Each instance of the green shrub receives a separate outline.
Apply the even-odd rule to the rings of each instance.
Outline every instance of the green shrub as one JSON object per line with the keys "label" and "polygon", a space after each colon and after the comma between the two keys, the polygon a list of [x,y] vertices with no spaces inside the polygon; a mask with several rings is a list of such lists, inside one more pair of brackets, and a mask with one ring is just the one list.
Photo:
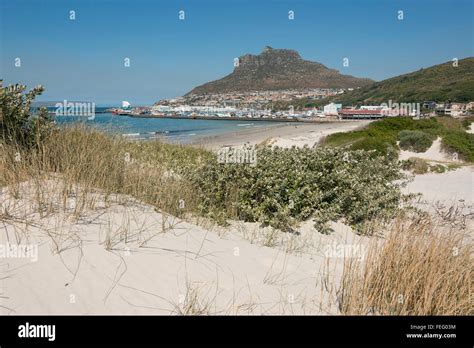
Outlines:
{"label": "green shrub", "polygon": [[431,135],[422,131],[414,130],[403,130],[398,133],[399,146],[404,150],[414,151],[415,152],[424,152],[430,148],[436,136]]}
{"label": "green shrub", "polygon": [[41,86],[37,86],[30,91],[25,93],[27,87],[19,84],[3,87],[3,81],[0,79],[0,135],[3,142],[26,148],[37,147],[52,128],[52,122],[48,115],[46,108],[40,108],[37,115],[31,115],[31,104],[37,96],[41,94],[45,89]]}
{"label": "green shrub", "polygon": [[392,182],[401,178],[398,163],[388,157],[374,155],[373,151],[347,151],[337,148],[294,148],[288,149],[265,147],[258,149],[257,164],[253,166],[233,163],[220,165],[215,158],[206,160],[193,170],[185,170],[182,174],[188,178],[197,191],[200,213],[211,215],[226,214],[226,218],[234,218],[256,222],[282,229],[290,229],[295,223],[314,217],[316,228],[322,232],[328,232],[327,222],[341,219],[356,227],[376,217],[387,217],[397,210],[401,196],[399,186]]}
{"label": "green shrub", "polygon": [[443,173],[447,171],[448,169],[448,167],[441,164],[437,164],[433,165],[429,165],[429,170],[430,172],[439,173]]}
{"label": "green shrub", "polygon": [[406,130],[415,130],[422,131],[429,136],[435,139],[442,127],[435,118],[417,120],[407,117],[395,117],[391,118],[387,118],[371,123],[365,129],[342,133],[331,134],[323,140],[323,145],[330,146],[348,146],[352,149],[374,150],[380,154],[396,154],[397,150],[396,141],[400,132]]}
{"label": "green shrub", "polygon": [[447,171],[451,171],[459,169],[461,166],[457,164],[451,163],[447,165]]}
{"label": "green shrub", "polygon": [[406,170],[411,171],[416,174],[424,174],[428,172],[429,168],[429,166],[425,160],[419,158],[413,157],[403,161],[400,161],[401,167],[402,169]]}
{"label": "green shrub", "polygon": [[350,147],[351,150],[356,150],[375,151],[376,154],[384,156],[388,156],[392,158],[398,158],[398,153],[396,147],[396,143],[392,139],[384,138],[364,138],[354,143]]}
{"label": "green shrub", "polygon": [[463,119],[462,123],[462,127],[466,130],[470,129],[472,123],[474,123],[474,116],[469,116],[471,117],[468,117],[464,119]]}
{"label": "green shrub", "polygon": [[474,134],[468,133],[464,131],[446,131],[442,139],[442,145],[444,150],[450,153],[457,153],[459,158],[470,162],[474,162]]}

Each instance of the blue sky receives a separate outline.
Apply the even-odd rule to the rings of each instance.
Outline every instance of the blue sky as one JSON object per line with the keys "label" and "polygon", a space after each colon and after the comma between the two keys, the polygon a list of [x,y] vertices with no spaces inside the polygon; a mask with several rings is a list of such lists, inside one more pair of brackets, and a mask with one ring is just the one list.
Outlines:
{"label": "blue sky", "polygon": [[[297,50],[304,59],[320,62],[343,73],[379,80],[447,61],[455,57],[459,59],[474,55],[473,0],[226,0],[21,0],[0,0],[0,77],[7,83],[20,82],[30,86],[42,84],[47,88],[40,100],[90,100],[103,105],[128,100],[133,104],[150,104],[160,99],[182,95],[197,85],[222,77],[232,71],[234,58],[247,53],[258,54],[267,45],[277,48],[289,48]],[[185,10],[185,21],[179,21],[178,10]],[[76,20],[69,20],[69,10],[75,10]],[[124,67],[125,57],[131,58],[131,67]],[[343,57],[349,57],[349,67],[343,67]],[[290,10],[294,11],[295,19],[291,21],[287,17]],[[398,10],[403,10],[404,20],[398,20]],[[21,59],[21,67],[14,67],[17,56]]]}

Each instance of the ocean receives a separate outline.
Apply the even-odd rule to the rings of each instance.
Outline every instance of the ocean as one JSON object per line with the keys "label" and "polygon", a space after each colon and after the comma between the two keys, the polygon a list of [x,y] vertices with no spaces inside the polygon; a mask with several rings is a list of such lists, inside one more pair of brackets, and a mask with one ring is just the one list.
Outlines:
{"label": "ocean", "polygon": [[[95,127],[110,133],[120,134],[128,138],[138,140],[142,140],[165,137],[167,141],[185,144],[189,143],[198,138],[232,132],[236,132],[251,128],[253,129],[266,127],[278,124],[277,122],[238,120],[222,120],[174,119],[152,118],[140,118],[125,116],[120,116],[109,113],[96,113],[94,120],[88,120],[87,117],[67,116],[53,116],[59,125],[65,125],[79,122],[91,127]],[[96,112],[108,109],[96,107]]]}

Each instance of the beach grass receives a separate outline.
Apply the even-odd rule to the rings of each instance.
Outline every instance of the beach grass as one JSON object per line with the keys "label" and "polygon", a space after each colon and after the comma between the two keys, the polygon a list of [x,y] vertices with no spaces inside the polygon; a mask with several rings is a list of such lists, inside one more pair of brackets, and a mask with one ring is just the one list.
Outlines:
{"label": "beach grass", "polygon": [[429,217],[410,220],[403,217],[395,220],[384,241],[374,240],[370,243],[363,263],[350,258],[346,261],[339,293],[340,309],[342,313],[352,315],[472,315],[474,311],[472,300],[473,276],[472,244],[468,243],[466,231],[442,228],[433,223]]}
{"label": "beach grass", "polygon": [[185,162],[192,162],[207,153],[198,149],[176,145],[170,145],[155,141],[144,143],[135,143],[116,136],[109,135],[82,125],[76,125],[59,129],[36,150],[10,144],[3,144],[0,162],[1,172],[0,181],[12,187],[18,186],[22,182],[29,180],[39,183],[54,175],[61,179],[63,200],[70,195],[79,196],[82,203],[77,206],[78,211],[93,205],[93,192],[97,189],[111,197],[117,194],[127,194],[167,212],[179,216],[191,209],[194,201],[191,188],[187,187],[185,181],[178,178],[172,171],[173,166],[185,165]]}

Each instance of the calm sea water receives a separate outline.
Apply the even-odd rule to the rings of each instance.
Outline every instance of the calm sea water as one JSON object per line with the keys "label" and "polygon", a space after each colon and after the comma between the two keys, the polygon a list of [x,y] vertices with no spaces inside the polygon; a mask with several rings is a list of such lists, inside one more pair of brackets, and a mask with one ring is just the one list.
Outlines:
{"label": "calm sea water", "polygon": [[[55,116],[56,122],[63,125],[80,122],[92,127],[96,127],[111,133],[121,134],[132,139],[150,139],[158,137],[166,137],[168,141],[182,143],[188,143],[199,137],[239,131],[251,128],[259,128],[277,124],[276,122],[237,120],[196,120],[174,119],[144,118],[136,118],[125,116],[119,116],[108,113],[100,113],[95,115],[94,120],[89,120],[85,117],[63,116]],[[97,112],[101,108],[96,108]]]}

